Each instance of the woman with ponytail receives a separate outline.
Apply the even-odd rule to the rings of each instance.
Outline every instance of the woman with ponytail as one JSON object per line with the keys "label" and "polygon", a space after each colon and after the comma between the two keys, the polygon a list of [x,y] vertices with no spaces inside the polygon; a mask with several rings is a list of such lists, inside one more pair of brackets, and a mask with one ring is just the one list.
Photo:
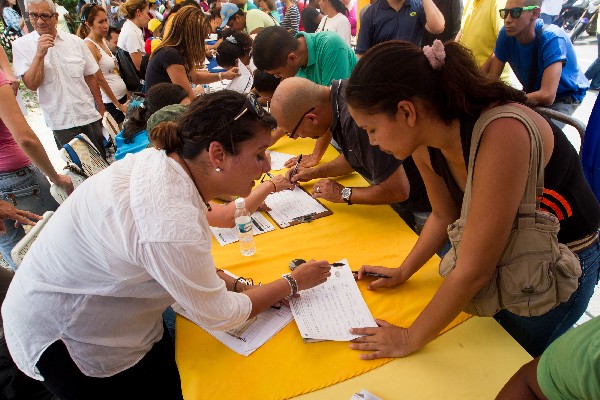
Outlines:
{"label": "woman with ponytail", "polygon": [[206,218],[207,202],[218,196],[248,196],[257,178],[271,169],[265,153],[276,121],[249,98],[229,90],[197,97],[177,122],[165,122],[152,131],[156,147],[130,156],[86,180],[57,211],[46,225],[12,281],[2,308],[5,338],[15,363],[28,375],[39,380],[60,400],[97,398],[182,399],[181,383],[176,363],[173,343],[163,328],[161,313],[176,301],[187,311],[191,320],[207,329],[225,331],[238,326],[288,296],[323,283],[331,273],[328,261],[311,261],[300,266],[291,273],[270,283],[254,286],[237,281],[216,267],[211,251],[212,236]]}
{"label": "woman with ponytail", "polygon": [[151,18],[149,12],[149,4],[148,0],[128,0],[120,4],[118,13],[126,19],[122,26],[118,41],[118,48],[128,53],[138,73],[144,72],[143,63],[143,59],[145,55],[145,43],[142,29],[146,27]]}
{"label": "woman with ponytail", "polygon": [[[577,153],[560,129],[524,104],[526,98],[524,93],[483,75],[469,51],[455,42],[443,44],[438,41],[422,50],[408,42],[390,41],[374,47],[362,57],[352,72],[346,93],[350,111],[356,122],[368,132],[371,143],[401,159],[412,156],[423,178],[432,207],[432,212],[414,248],[398,268],[364,266],[358,273],[359,280],[368,272],[380,273],[391,277],[370,282],[369,290],[400,285],[416,273],[448,239],[447,227],[460,216],[466,181],[471,139],[475,125],[482,115],[503,106],[503,114],[484,127],[473,172],[472,196],[456,264],[428,305],[410,327],[398,327],[379,320],[380,328],[355,328],[353,333],[366,335],[350,345],[354,349],[371,351],[360,358],[401,357],[416,351],[429,342],[462,311],[469,302],[492,278],[508,241],[529,173],[530,132],[517,116],[525,115],[540,129],[543,146],[545,195],[541,198],[542,210],[554,213],[560,221],[559,241],[569,246],[579,257],[583,271],[578,288],[567,301],[540,316],[524,317],[503,310],[494,315],[499,323],[534,357],[540,355],[551,342],[571,327],[584,312],[599,277],[600,253],[597,232],[600,221],[600,207],[584,178]],[[561,211],[557,202],[569,211]]]}
{"label": "woman with ponytail", "polygon": [[351,47],[351,25],[347,16],[349,11],[341,0],[320,0],[320,6],[321,12],[326,15],[321,20],[317,29],[316,32],[329,31],[335,32]]}
{"label": "woman with ponytail", "polygon": [[126,103],[128,99],[128,95],[126,85],[120,75],[117,60],[115,56],[109,48],[105,38],[107,36],[109,27],[107,13],[101,6],[95,5],[87,5],[83,7],[81,12],[82,22],[77,31],[77,35],[85,41],[88,48],[98,64],[100,69],[96,75],[102,92],[102,98],[106,109],[119,125],[123,123],[127,109]]}
{"label": "woman with ponytail", "polygon": [[218,46],[216,52],[216,61],[219,66],[225,69],[229,69],[238,66],[237,61],[238,59],[253,72],[254,67],[250,67],[251,63],[252,38],[244,32],[228,29],[222,32],[223,41]]}

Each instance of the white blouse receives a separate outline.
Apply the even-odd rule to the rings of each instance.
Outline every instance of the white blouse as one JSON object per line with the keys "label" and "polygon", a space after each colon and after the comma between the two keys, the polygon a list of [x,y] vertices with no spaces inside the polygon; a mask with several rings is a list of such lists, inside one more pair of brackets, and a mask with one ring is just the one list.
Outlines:
{"label": "white blouse", "polygon": [[343,40],[351,47],[351,26],[349,21],[347,17],[340,13],[337,13],[334,17],[330,18],[326,16],[322,18],[316,31],[317,32],[328,31],[332,31],[338,33]]}
{"label": "white blouse", "polygon": [[209,329],[227,330],[245,321],[251,312],[251,301],[246,295],[228,292],[223,281],[217,276],[211,252],[212,237],[206,217],[206,207],[192,181],[179,164],[157,149],[148,149],[136,154],[132,154],[84,182],[59,208],[37,238],[14,278],[2,308],[6,341],[13,359],[20,369],[33,378],[44,380],[35,366],[44,350],[55,341],[62,340],[79,369],[87,376],[106,377],[114,375],[136,364],[163,335],[161,313],[176,300],[189,312],[195,322]]}

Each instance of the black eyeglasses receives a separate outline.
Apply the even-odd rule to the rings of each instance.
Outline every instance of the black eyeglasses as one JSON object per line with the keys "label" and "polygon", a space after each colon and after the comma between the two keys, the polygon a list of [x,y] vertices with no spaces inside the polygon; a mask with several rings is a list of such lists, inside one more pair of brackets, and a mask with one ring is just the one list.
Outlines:
{"label": "black eyeglasses", "polygon": [[299,127],[301,124],[305,116],[315,110],[315,107],[313,107],[310,109],[302,115],[300,119],[291,132],[287,133],[287,136],[290,138],[295,139],[296,137],[296,132]]}
{"label": "black eyeglasses", "polygon": [[265,111],[262,106],[258,101],[257,96],[250,92],[246,98],[244,105],[236,117],[234,117],[232,121],[236,121],[244,115],[248,110],[254,111],[257,117],[261,118],[265,115]]}
{"label": "black eyeglasses", "polygon": [[511,18],[515,19],[520,17],[523,11],[530,11],[540,7],[536,6],[528,6],[526,7],[516,7],[508,9],[500,9],[499,11],[500,17],[505,20],[510,13]]}
{"label": "black eyeglasses", "polygon": [[35,22],[40,18],[43,20],[41,21],[47,22],[51,20],[54,15],[55,14],[47,14],[43,13],[43,14],[32,13],[28,13],[29,19],[31,22]]}

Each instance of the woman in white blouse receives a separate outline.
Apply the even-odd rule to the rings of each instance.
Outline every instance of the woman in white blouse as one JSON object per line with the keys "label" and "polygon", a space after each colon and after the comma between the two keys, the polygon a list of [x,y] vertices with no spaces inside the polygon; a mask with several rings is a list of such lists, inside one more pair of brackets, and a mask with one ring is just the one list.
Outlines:
{"label": "woman in white blouse", "polygon": [[126,18],[121,30],[118,41],[118,47],[128,52],[137,70],[141,72],[142,59],[145,54],[144,45],[144,40],[142,28],[146,27],[151,18],[149,14],[149,4],[147,0],[128,0],[119,6],[119,13]]}
{"label": "woman in white blouse", "polygon": [[127,105],[128,95],[126,85],[120,75],[117,60],[115,56],[109,48],[105,38],[107,35],[109,27],[107,13],[101,6],[95,5],[87,5],[82,8],[82,18],[85,17],[83,23],[78,27],[77,35],[85,41],[87,46],[100,68],[100,73],[96,75],[101,89],[102,99],[106,109],[120,126],[124,121]]}
{"label": "woman in white blouse", "polygon": [[290,295],[324,282],[330,274],[328,261],[312,261],[301,266],[282,278],[261,286],[243,286],[216,268],[211,253],[212,236],[206,219],[207,201],[221,195],[248,196],[256,179],[271,168],[265,154],[275,122],[253,99],[228,90],[197,97],[177,122],[164,122],[152,131],[155,148],[133,154],[86,180],[56,212],[44,228],[22,264],[11,285],[2,309],[6,341],[15,363],[26,374],[43,382],[60,400],[125,398],[152,399],[183,399],[172,342],[163,329],[161,312],[176,300],[187,312],[193,321],[207,329],[226,330],[237,326]]}
{"label": "woman in white blouse", "polygon": [[347,16],[348,11],[341,0],[321,0],[319,4],[321,12],[326,15],[321,20],[317,29],[316,32],[329,31],[337,32],[348,45],[351,46],[351,26]]}

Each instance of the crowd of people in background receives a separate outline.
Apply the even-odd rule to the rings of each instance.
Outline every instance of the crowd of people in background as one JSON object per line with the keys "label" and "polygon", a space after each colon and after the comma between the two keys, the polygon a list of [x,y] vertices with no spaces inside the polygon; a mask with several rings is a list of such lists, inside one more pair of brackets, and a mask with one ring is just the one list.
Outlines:
{"label": "crowd of people in background", "polygon": [[[325,201],[350,204],[390,205],[420,238],[400,266],[363,266],[356,275],[359,280],[373,273],[387,276],[370,282],[371,291],[398,286],[415,274],[435,253],[443,257],[450,249],[447,228],[460,215],[468,176],[477,171],[457,265],[412,326],[356,327],[352,349],[367,351],[360,358],[402,357],[417,351],[431,341],[491,279],[507,242],[527,180],[530,134],[541,135],[545,185],[539,208],[555,216],[562,227],[557,238],[577,255],[583,272],[571,299],[537,317],[524,317],[502,309],[493,316],[534,358],[509,381],[498,397],[511,398],[525,393],[539,397],[576,391],[584,398],[600,397],[599,384],[589,385],[574,371],[598,366],[598,319],[565,335],[584,312],[600,277],[600,204],[586,181],[577,153],[561,129],[563,124],[539,115],[533,107],[545,106],[571,117],[589,91],[600,88],[600,60],[582,72],[571,41],[562,28],[552,24],[560,10],[551,0],[376,0],[359,9],[357,0],[81,0],[74,11],[48,0],[0,0],[3,37],[13,61],[0,49],[0,253],[12,270],[17,271],[9,252],[25,234],[22,224],[32,224],[46,211],[56,211],[18,271],[0,272],[0,294],[4,331],[0,330],[0,397],[62,400],[111,396],[181,398],[181,384],[174,359],[172,302],[180,302],[194,321],[219,330],[230,329],[300,290],[318,285],[329,277],[328,261],[309,261],[282,278],[262,286],[242,285],[216,267],[210,251],[211,227],[233,227],[234,203],[223,205],[214,200],[243,196],[251,213],[260,208],[268,195],[317,178],[311,196]],[[59,150],[82,132],[111,166],[76,189],[68,177],[56,171],[35,132],[28,125],[16,101],[20,83],[37,94],[44,119]],[[284,136],[316,138],[313,152],[287,161],[296,171],[253,183],[271,169],[267,148]],[[484,126],[475,168],[468,172],[469,146],[479,124],[491,115],[495,119]],[[251,75],[247,89],[211,92],[210,85],[239,79]],[[122,131],[114,139],[115,155],[102,129],[106,113]],[[345,187],[336,178],[356,171],[369,183],[367,187]],[[72,195],[61,207],[50,194],[50,181]],[[332,162],[320,162],[330,143],[341,153]],[[574,347],[582,364],[560,363]],[[510,87],[511,70],[522,87]]]}

